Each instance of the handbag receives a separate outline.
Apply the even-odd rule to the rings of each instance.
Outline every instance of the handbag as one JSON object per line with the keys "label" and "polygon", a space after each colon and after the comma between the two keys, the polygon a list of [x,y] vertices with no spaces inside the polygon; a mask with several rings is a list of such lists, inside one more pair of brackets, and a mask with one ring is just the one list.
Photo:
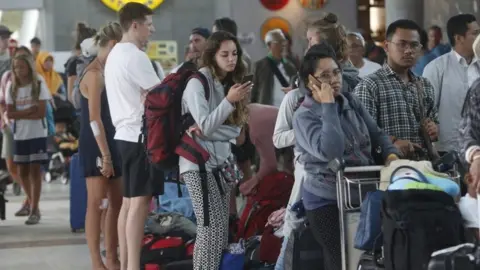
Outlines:
{"label": "handbag", "polygon": [[219,270],[242,270],[244,269],[245,259],[245,246],[243,241],[241,241],[238,243],[229,244],[228,248],[223,253],[221,262]]}
{"label": "handbag", "polygon": [[354,244],[354,248],[366,251],[372,251],[376,250],[381,249],[383,241],[382,235],[381,224],[381,208],[382,202],[385,192],[380,190],[367,193],[366,199],[363,202],[361,206],[361,212],[356,234],[355,237]]}

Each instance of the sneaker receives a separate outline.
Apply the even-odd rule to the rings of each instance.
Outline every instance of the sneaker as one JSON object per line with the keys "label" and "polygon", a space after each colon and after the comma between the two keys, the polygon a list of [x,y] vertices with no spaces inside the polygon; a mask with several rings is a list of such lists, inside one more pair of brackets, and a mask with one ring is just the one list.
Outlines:
{"label": "sneaker", "polygon": [[28,216],[30,213],[30,208],[29,204],[25,203],[24,203],[20,209],[15,213],[15,216],[18,217]]}
{"label": "sneaker", "polygon": [[41,217],[39,211],[35,212],[37,213],[32,213],[28,218],[25,223],[27,225],[34,225],[39,223]]}

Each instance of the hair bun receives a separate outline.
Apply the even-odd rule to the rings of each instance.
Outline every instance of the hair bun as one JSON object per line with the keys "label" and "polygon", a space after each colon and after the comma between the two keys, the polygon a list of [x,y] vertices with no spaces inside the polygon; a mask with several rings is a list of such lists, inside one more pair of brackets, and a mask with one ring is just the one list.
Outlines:
{"label": "hair bun", "polygon": [[330,23],[334,24],[338,22],[338,17],[333,13],[328,13],[324,18],[325,21]]}

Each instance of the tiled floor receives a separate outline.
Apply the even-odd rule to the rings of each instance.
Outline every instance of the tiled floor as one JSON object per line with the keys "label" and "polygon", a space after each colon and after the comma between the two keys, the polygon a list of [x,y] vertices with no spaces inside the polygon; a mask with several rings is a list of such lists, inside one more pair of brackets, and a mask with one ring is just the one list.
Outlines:
{"label": "tiled floor", "polygon": [[10,191],[7,196],[9,203],[7,203],[7,219],[0,224],[0,270],[29,270],[33,269],[38,270],[57,270],[73,269],[77,270],[90,269],[90,264],[88,252],[83,233],[77,234],[71,233],[69,223],[69,186],[56,182],[51,183],[44,183],[42,194],[43,197],[40,206],[42,217],[41,223],[34,226],[28,226],[24,225],[25,218],[17,218],[13,216],[14,212],[19,209],[24,196],[14,196]]}

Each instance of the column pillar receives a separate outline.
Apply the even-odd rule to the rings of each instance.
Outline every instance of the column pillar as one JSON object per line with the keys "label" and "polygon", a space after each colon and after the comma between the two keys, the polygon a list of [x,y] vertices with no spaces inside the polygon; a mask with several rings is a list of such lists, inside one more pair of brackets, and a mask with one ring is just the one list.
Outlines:
{"label": "column pillar", "polygon": [[424,23],[423,17],[424,5],[424,0],[385,0],[386,20],[386,26],[388,27],[389,24],[399,19],[407,19],[415,21],[422,28]]}

